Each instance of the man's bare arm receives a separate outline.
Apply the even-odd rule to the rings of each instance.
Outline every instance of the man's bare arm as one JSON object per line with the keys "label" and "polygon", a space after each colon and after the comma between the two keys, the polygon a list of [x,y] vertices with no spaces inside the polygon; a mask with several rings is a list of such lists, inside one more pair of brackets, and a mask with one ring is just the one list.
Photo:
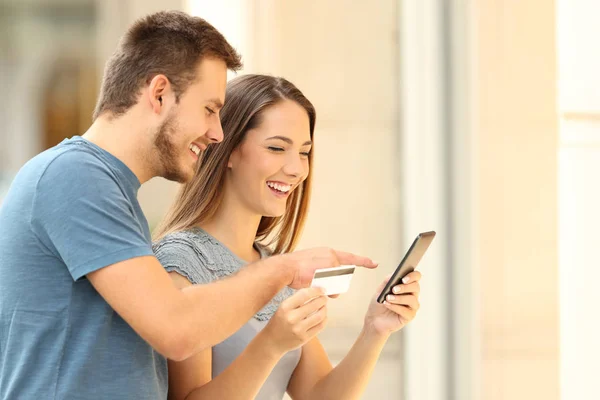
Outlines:
{"label": "man's bare arm", "polygon": [[370,259],[328,249],[313,249],[272,257],[248,265],[232,276],[206,285],[195,285],[180,291],[154,256],[139,257],[114,264],[91,273],[87,277],[99,293],[136,332],[161,354],[175,361],[181,361],[208,347],[215,345],[234,333],[268,302],[280,290],[287,285],[297,288],[308,286],[314,269],[333,267],[341,264],[353,264],[372,268],[376,266]]}

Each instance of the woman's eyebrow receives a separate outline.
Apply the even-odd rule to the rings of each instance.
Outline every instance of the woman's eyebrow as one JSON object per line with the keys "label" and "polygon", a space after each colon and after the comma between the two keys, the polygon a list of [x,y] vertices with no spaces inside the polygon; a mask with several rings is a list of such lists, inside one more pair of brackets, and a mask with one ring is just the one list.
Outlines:
{"label": "woman's eyebrow", "polygon": [[[293,140],[285,136],[278,135],[276,136],[270,137],[266,140],[280,140],[285,142],[291,145],[293,144]],[[309,140],[304,143],[303,146],[310,145],[312,145],[312,141]]]}

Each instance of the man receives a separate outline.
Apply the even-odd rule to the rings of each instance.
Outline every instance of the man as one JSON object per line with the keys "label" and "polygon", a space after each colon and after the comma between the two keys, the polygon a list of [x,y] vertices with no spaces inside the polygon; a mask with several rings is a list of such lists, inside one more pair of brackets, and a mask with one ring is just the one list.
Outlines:
{"label": "man", "polygon": [[83,136],[71,138],[33,158],[18,172],[0,210],[0,399],[166,399],[167,387],[166,357],[179,361],[219,342],[240,328],[286,284],[296,288],[308,286],[314,269],[349,264],[376,267],[370,259],[328,249],[314,249],[271,258],[250,265],[229,279],[180,291],[173,284],[152,253],[149,227],[136,198],[140,185],[155,176],[183,182],[193,177],[199,151],[223,139],[218,113],[224,102],[227,71],[241,68],[240,57],[217,30],[203,20],[178,12],[160,12],[137,21],[127,32],[107,64],[92,126]]}

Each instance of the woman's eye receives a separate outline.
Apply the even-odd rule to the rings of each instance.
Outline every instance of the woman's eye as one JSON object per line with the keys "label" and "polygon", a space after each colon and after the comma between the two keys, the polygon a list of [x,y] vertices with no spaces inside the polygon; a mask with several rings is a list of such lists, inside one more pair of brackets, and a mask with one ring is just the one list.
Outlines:
{"label": "woman's eye", "polygon": [[301,152],[300,154],[305,157],[309,157],[310,153],[311,152]]}
{"label": "woman's eye", "polygon": [[205,107],[208,113],[212,115],[213,114],[215,114],[215,111],[208,107]]}
{"label": "woman's eye", "polygon": [[283,148],[277,147],[273,147],[271,146],[267,148],[270,150],[276,152],[283,152],[284,150]]}

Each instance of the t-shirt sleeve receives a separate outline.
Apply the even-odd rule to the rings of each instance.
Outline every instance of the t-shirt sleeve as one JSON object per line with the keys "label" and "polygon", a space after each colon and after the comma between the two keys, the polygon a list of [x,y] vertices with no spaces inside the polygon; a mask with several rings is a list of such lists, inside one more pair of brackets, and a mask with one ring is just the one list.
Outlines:
{"label": "t-shirt sleeve", "polygon": [[218,278],[208,267],[206,258],[201,249],[193,243],[191,239],[176,234],[172,234],[164,238],[153,246],[155,255],[159,261],[168,272],[175,272],[184,277],[192,284],[203,284],[210,283]]}
{"label": "t-shirt sleeve", "polygon": [[131,202],[126,195],[113,171],[106,165],[92,155],[79,152],[66,152],[58,157],[48,166],[38,182],[32,205],[31,221],[32,229],[46,248],[65,263],[73,279],[77,280],[94,271],[124,260],[153,254],[150,241],[145,237],[142,223],[136,216]]}

